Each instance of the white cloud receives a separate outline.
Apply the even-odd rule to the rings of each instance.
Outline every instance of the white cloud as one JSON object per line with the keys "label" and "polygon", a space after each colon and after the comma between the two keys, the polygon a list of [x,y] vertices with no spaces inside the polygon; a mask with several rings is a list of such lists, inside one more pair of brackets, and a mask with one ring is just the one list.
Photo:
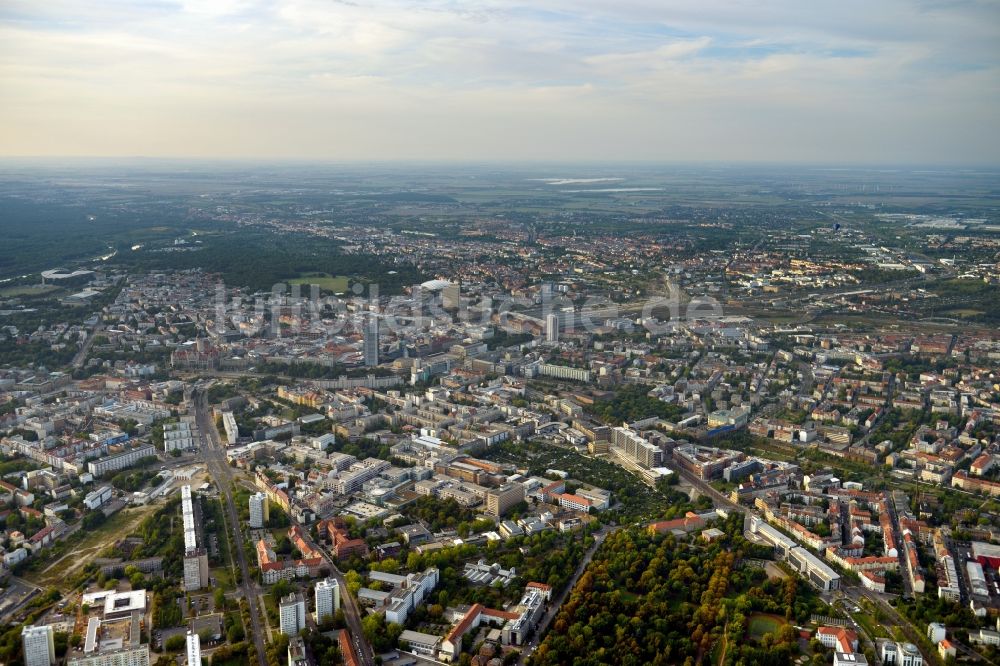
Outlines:
{"label": "white cloud", "polygon": [[0,143],[7,154],[144,154],[355,158],[744,159],[815,161],[995,161],[1000,155],[1000,11],[994,3],[862,2],[733,2],[729,0],[545,0],[527,5],[498,2],[335,2],[311,0],[144,3],[9,0],[0,11]]}

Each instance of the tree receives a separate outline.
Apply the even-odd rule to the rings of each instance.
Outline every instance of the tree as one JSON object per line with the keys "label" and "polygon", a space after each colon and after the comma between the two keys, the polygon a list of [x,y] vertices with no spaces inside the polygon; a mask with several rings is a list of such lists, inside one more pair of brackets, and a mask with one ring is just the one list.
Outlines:
{"label": "tree", "polygon": [[56,656],[61,657],[65,654],[68,648],[68,642],[69,634],[65,632],[55,632],[53,636],[54,647]]}
{"label": "tree", "polygon": [[290,583],[283,579],[276,582],[271,589],[272,595],[277,601],[291,593],[293,589]]}
{"label": "tree", "polygon": [[243,640],[245,637],[245,633],[241,624],[234,623],[229,629],[226,634],[226,637],[229,643],[236,643]]}
{"label": "tree", "polygon": [[184,635],[180,634],[176,634],[168,638],[164,643],[164,648],[168,651],[174,652],[183,649],[186,643],[186,639]]}
{"label": "tree", "polygon": [[347,584],[348,591],[353,595],[357,595],[362,586],[362,577],[356,570],[352,569],[345,574],[345,580]]}

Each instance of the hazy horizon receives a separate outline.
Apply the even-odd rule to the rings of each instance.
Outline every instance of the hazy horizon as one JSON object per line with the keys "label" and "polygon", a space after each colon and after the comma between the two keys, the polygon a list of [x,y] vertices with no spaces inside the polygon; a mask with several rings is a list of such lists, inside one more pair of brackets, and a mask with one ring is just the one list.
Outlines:
{"label": "hazy horizon", "polygon": [[1000,157],[992,162],[919,162],[909,163],[786,161],[732,160],[694,160],[672,161],[652,159],[588,159],[566,160],[538,158],[442,158],[438,159],[401,157],[397,158],[336,158],[283,156],[271,157],[245,156],[91,155],[0,155],[0,165],[30,165],[73,168],[126,166],[133,167],[203,166],[265,168],[309,166],[336,167],[477,167],[529,172],[535,169],[565,168],[586,170],[619,168],[719,170],[732,169],[803,169],[821,172],[930,173],[1000,171]]}
{"label": "hazy horizon", "polygon": [[752,5],[685,0],[668,4],[645,0],[514,3],[393,0],[370,5],[314,0],[184,2],[112,0],[97,7],[71,0],[36,3],[14,0],[0,6],[0,157],[18,159],[37,157],[351,163],[355,162],[739,165],[982,167],[1000,165],[1000,2],[969,0],[903,0],[802,3],[781,0]]}

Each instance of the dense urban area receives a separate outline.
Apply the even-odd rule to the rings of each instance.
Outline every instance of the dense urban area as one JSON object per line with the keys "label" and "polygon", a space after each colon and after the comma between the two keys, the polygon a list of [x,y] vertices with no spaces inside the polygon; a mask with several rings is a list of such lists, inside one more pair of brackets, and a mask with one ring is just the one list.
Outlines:
{"label": "dense urban area", "polygon": [[995,174],[972,172],[756,169],[556,168],[201,167],[38,168],[42,175],[0,171],[5,236],[0,255],[0,663],[46,666],[530,664],[910,666],[1000,662],[1000,221]]}

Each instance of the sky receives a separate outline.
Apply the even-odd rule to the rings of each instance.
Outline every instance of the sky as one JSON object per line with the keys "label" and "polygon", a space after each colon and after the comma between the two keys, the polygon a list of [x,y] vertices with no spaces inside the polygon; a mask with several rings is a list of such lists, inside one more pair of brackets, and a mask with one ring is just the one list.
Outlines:
{"label": "sky", "polygon": [[119,156],[347,160],[704,161],[833,164],[1000,164],[1000,0],[421,0],[181,0],[1,0],[0,5],[0,156]]}

